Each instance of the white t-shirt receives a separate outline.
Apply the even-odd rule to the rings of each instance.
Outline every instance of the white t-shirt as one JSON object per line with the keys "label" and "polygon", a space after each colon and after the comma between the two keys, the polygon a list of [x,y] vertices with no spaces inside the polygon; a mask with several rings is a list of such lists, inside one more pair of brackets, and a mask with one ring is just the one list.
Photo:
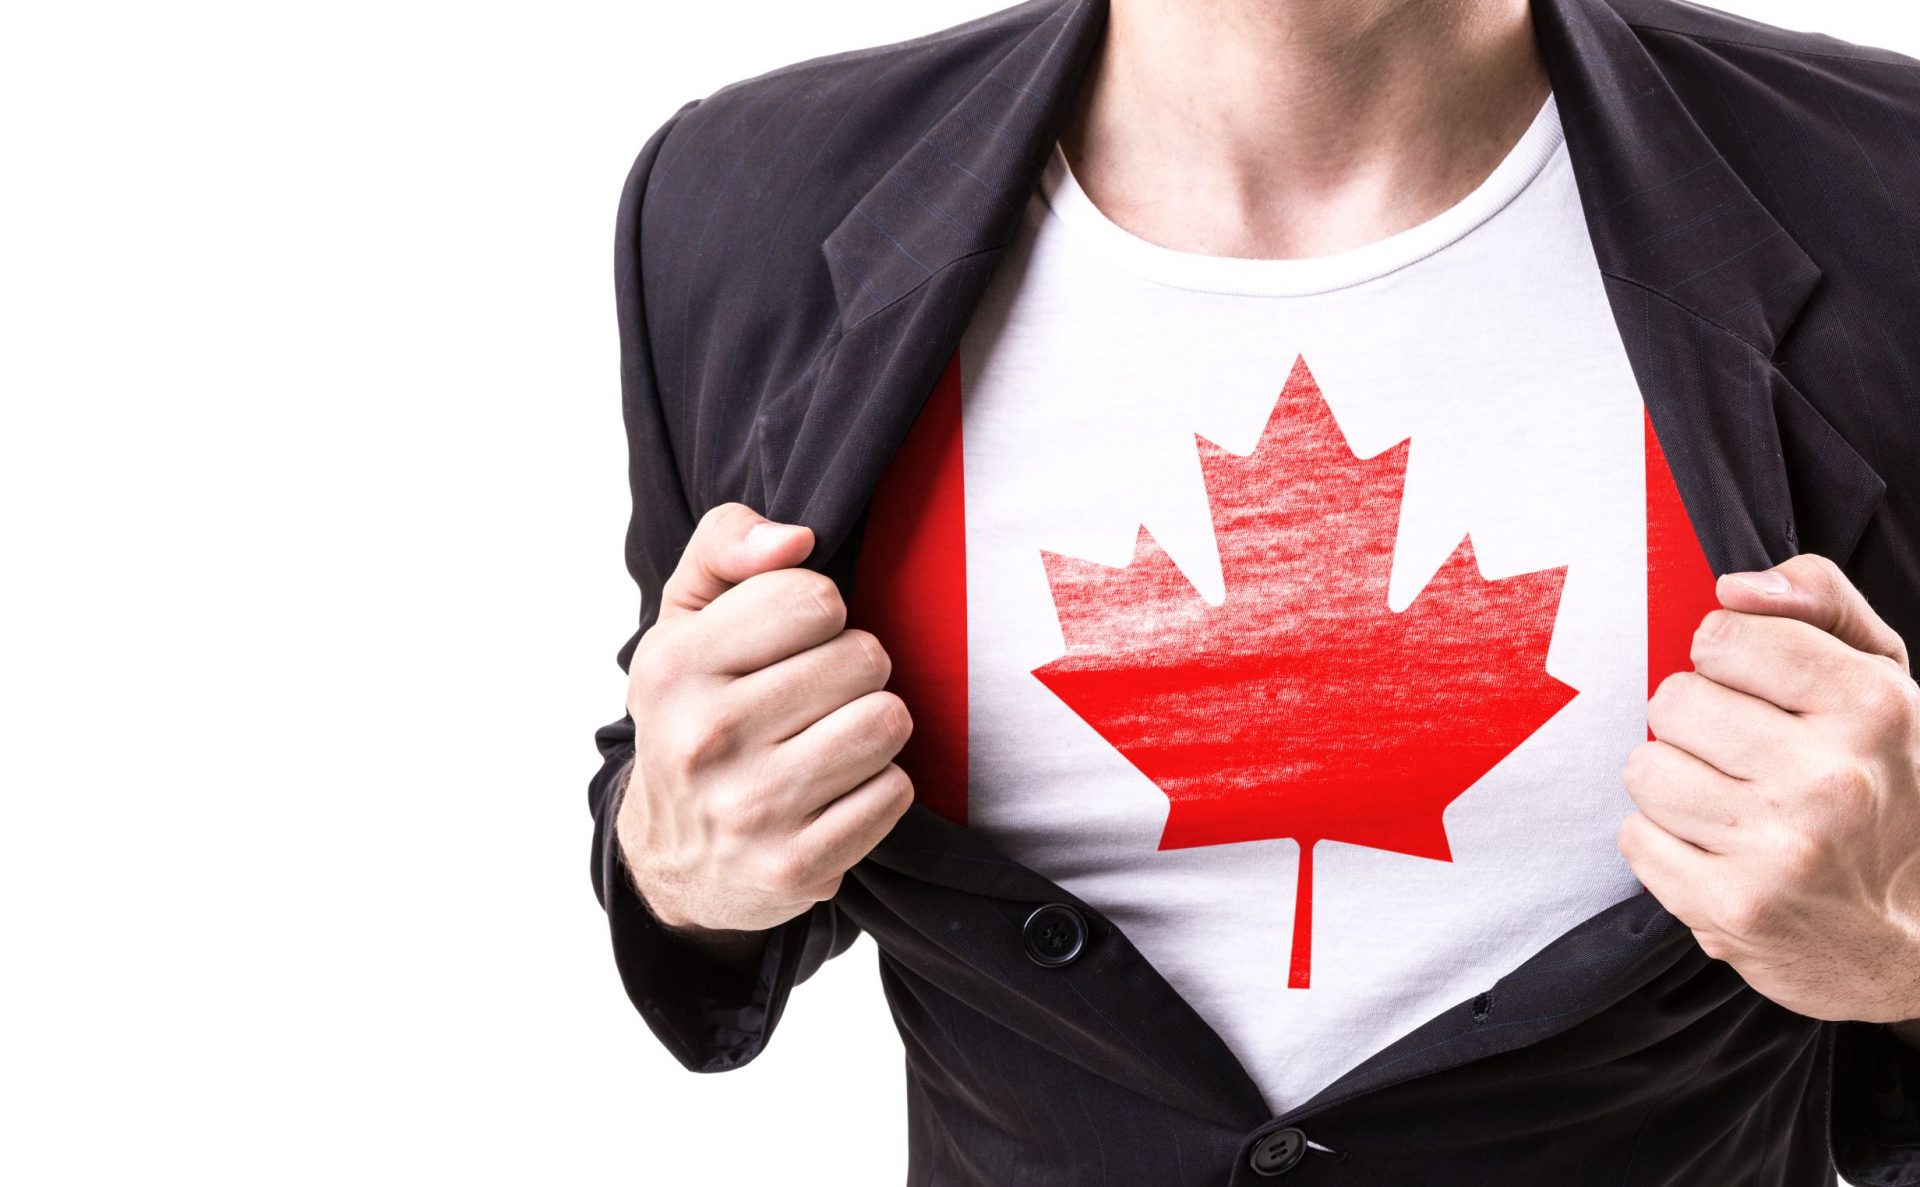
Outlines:
{"label": "white t-shirt", "polygon": [[852,621],[880,635],[917,728],[902,761],[923,801],[1105,913],[1234,1050],[1277,1113],[1296,1106],[1398,1036],[1481,991],[1573,925],[1640,889],[1617,847],[1626,756],[1644,737],[1648,688],[1684,658],[1713,584],[1659,452],[1597,272],[1553,99],[1482,185],[1432,220],[1360,248],[1306,260],[1261,260],[1184,254],[1140,239],[1107,219],[1078,187],[1058,146],[950,367],[877,491],[856,577]]}

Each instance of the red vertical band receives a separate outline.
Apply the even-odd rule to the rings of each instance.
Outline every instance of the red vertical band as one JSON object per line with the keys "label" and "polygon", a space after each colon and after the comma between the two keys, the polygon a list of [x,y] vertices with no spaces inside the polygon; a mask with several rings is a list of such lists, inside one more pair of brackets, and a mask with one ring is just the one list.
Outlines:
{"label": "red vertical band", "polygon": [[889,689],[901,697],[915,720],[912,736],[896,760],[913,780],[917,801],[958,824],[966,824],[968,651],[960,357],[957,349],[873,492],[849,605],[849,625],[873,632],[893,660]]}
{"label": "red vertical band", "polygon": [[1706,614],[1720,605],[1714,591],[1715,577],[1699,543],[1658,440],[1649,411],[1644,410],[1647,565],[1647,688],[1649,697],[1668,674],[1692,669],[1690,654],[1692,635]]}

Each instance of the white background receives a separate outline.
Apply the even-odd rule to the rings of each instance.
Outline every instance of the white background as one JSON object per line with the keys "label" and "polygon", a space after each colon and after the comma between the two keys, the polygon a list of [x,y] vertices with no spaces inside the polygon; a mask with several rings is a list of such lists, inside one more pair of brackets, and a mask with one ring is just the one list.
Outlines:
{"label": "white background", "polygon": [[[716,1077],[683,1072],[623,997],[587,876],[592,730],[621,713],[624,680],[613,660],[637,609],[620,557],[626,507],[610,257],[615,198],[640,144],[683,101],[792,60],[933,31],[997,6],[956,1],[830,0],[823,4],[329,3],[15,5],[0,43],[0,528],[5,566],[0,735],[1,1180],[38,1183],[887,1184],[904,1178],[902,1058],[866,939],[798,991],[773,1045],[750,1067]],[[1726,0],[1756,18],[1920,53],[1920,19],[1876,0]]]}

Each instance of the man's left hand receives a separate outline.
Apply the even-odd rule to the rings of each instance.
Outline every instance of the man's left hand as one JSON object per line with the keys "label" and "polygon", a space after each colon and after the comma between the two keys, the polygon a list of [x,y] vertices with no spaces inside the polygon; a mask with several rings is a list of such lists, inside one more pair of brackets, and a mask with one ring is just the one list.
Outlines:
{"label": "man's left hand", "polygon": [[1920,1018],[1920,699],[1904,644],[1834,563],[1805,553],[1763,572],[1724,575],[1715,586],[1722,608],[1707,613],[1692,641],[1692,670],[1663,679],[1647,706],[1653,739],[1634,749],[1624,770],[1625,787],[1637,806],[1622,822],[1618,847],[1643,885],[1694,934],[1706,955],[1729,962],[1756,991],[1794,1012],[1821,1019],[1900,1023],[1901,1036],[1920,1044],[1913,1021]]}

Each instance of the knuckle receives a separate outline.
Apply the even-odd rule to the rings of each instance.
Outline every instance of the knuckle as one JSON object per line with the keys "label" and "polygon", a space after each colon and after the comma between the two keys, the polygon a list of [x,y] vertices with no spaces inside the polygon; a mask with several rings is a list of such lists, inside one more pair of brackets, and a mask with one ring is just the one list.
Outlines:
{"label": "knuckle", "polygon": [[1830,807],[1845,813],[1864,808],[1870,803],[1876,783],[1873,773],[1866,763],[1850,756],[1842,756],[1823,763],[1814,776],[1811,790],[1815,796]]}
{"label": "knuckle", "polygon": [[809,887],[821,880],[821,873],[801,851],[792,845],[782,845],[768,850],[762,858],[761,881],[765,888],[784,897],[802,897]]}
{"label": "knuckle", "polygon": [[1648,718],[1656,733],[1661,733],[1661,722],[1669,723],[1683,710],[1692,690],[1693,682],[1700,678],[1692,671],[1676,671],[1663,678],[1656,688],[1648,704]]}
{"label": "knuckle", "polygon": [[836,631],[844,627],[847,611],[846,605],[836,582],[823,574],[810,570],[796,570],[807,574],[808,582],[812,589],[812,596]]}
{"label": "knuckle", "polygon": [[1733,954],[1732,946],[1723,935],[1711,929],[1702,929],[1695,933],[1696,939],[1704,954],[1711,959],[1723,961],[1728,960]]}
{"label": "knuckle", "polygon": [[1629,753],[1623,772],[1623,781],[1630,792],[1636,792],[1646,787],[1656,770],[1658,760],[1653,743],[1642,742]]}
{"label": "knuckle", "polygon": [[709,732],[718,736],[729,750],[744,736],[751,721],[748,698],[730,694],[733,690],[709,688],[697,700],[693,716]]}
{"label": "knuckle", "polygon": [[915,799],[915,790],[911,779],[904,770],[897,765],[891,763],[886,772],[889,782],[890,797],[888,802],[896,819],[910,808]]}
{"label": "knuckle", "polygon": [[832,579],[812,570],[793,568],[779,571],[783,587],[781,595],[788,612],[797,620],[810,625],[819,625],[837,631],[844,625],[846,609],[837,586]]}
{"label": "knuckle", "polygon": [[726,787],[718,787],[709,789],[695,801],[703,823],[711,835],[718,836],[732,835],[738,831],[734,826],[738,809],[738,797],[734,791]]}
{"label": "knuckle", "polygon": [[1665,676],[1656,686],[1649,702],[1655,706],[1665,706],[1671,703],[1679,693],[1685,672],[1676,671]]}
{"label": "knuckle", "polygon": [[1696,663],[1703,657],[1724,646],[1737,626],[1734,614],[1725,608],[1716,608],[1703,616],[1692,637],[1690,648],[1690,656]]}
{"label": "knuckle", "polygon": [[696,534],[709,534],[723,529],[729,524],[754,515],[750,507],[740,501],[728,501],[713,506],[703,513],[696,526]]}
{"label": "knuckle", "polygon": [[724,830],[742,834],[762,833],[771,823],[773,818],[773,799],[764,788],[751,783],[742,783],[714,793],[709,802],[713,818]]}
{"label": "knuckle", "polygon": [[1721,906],[1718,930],[1733,938],[1747,940],[1767,934],[1776,916],[1775,903],[1771,896],[1748,890],[1728,894]]}
{"label": "knuckle", "polygon": [[686,717],[673,733],[672,755],[677,765],[685,772],[701,771],[723,760],[732,750],[734,743],[734,727],[729,715],[710,706],[705,711]]}
{"label": "knuckle", "polygon": [[1826,866],[1827,846],[1818,836],[1799,830],[1783,830],[1774,840],[1775,864],[1781,877],[1790,885],[1806,885],[1816,879]]}
{"label": "knuckle", "polygon": [[875,805],[878,812],[884,812],[904,796],[910,798],[911,792],[911,783],[897,763],[890,762],[870,777],[865,786],[871,788],[872,793],[868,798],[870,804]]}
{"label": "knuckle", "polygon": [[1787,572],[1796,586],[1808,586],[1823,591],[1832,587],[1836,579],[1845,580],[1842,571],[1831,559],[1821,554],[1802,552],[1782,562],[1776,568]]}
{"label": "knuckle", "polygon": [[1621,855],[1631,862],[1637,859],[1639,848],[1639,825],[1636,818],[1641,814],[1637,811],[1631,811],[1623,817],[1616,831],[1616,846]]}
{"label": "knuckle", "polygon": [[860,663],[871,679],[883,686],[891,675],[891,658],[877,637],[870,632],[856,628],[845,631],[845,636],[851,643]]}
{"label": "knuckle", "polygon": [[1850,583],[1839,565],[1828,556],[1816,553],[1804,553],[1799,558],[1812,574],[1832,586],[1842,586]]}
{"label": "knuckle", "polygon": [[1871,674],[1860,682],[1859,690],[1862,706],[1871,725],[1882,728],[1899,729],[1912,726],[1920,717],[1920,687],[1903,672],[1886,663],[1873,663],[1865,669]]}
{"label": "knuckle", "polygon": [[911,735],[913,727],[912,716],[903,699],[896,694],[883,690],[870,694],[874,703],[873,709],[885,739],[902,745]]}
{"label": "knuckle", "polygon": [[1910,685],[1914,684],[1911,667],[1911,654],[1904,638],[1897,633],[1890,633],[1887,660],[1888,658]]}
{"label": "knuckle", "polygon": [[662,666],[656,626],[645,633],[638,642],[628,666],[627,701],[630,710],[652,699],[661,684]]}
{"label": "knuckle", "polygon": [[634,656],[629,666],[629,692],[645,700],[660,699],[688,670],[689,650],[684,632],[672,629],[670,624],[660,623],[649,629],[637,644]]}

